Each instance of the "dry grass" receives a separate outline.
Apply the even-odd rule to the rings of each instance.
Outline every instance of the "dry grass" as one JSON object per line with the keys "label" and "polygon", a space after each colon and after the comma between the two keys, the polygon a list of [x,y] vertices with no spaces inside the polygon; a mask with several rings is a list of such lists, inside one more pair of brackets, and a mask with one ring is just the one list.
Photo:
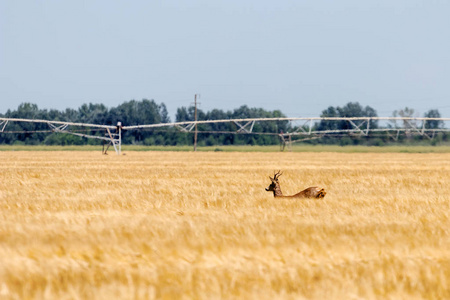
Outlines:
{"label": "dry grass", "polygon": [[[214,299],[218,298],[291,299],[311,298],[322,299],[450,298],[450,154],[242,153],[218,153],[130,152],[125,156],[102,156],[97,152],[0,152],[0,298],[11,299],[126,299],[141,298]],[[278,169],[285,170],[280,182],[285,194],[291,194],[312,185],[321,185],[329,192],[324,200],[275,199],[263,189],[269,185],[268,176]]]}

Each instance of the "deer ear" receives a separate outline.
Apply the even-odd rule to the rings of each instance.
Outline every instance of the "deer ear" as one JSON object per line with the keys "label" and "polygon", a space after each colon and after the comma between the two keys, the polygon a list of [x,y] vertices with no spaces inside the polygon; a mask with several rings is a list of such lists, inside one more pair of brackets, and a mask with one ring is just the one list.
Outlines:
{"label": "deer ear", "polygon": [[270,180],[273,181],[275,180],[273,178],[269,176]]}

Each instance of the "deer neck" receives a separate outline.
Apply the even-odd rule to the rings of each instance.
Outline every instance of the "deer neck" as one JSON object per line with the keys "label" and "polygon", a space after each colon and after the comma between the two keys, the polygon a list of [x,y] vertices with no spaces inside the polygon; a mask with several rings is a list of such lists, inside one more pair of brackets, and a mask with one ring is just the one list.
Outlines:
{"label": "deer neck", "polygon": [[277,183],[273,191],[274,197],[283,197],[283,196],[279,183]]}

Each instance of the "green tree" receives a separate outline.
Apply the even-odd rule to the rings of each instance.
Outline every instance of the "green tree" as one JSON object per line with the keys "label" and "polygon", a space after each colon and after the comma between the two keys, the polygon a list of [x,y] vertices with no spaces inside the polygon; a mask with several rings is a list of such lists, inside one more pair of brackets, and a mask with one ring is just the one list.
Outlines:
{"label": "green tree", "polygon": [[[397,122],[397,120],[393,120],[392,123],[394,124],[394,128],[402,127],[405,128],[405,134],[408,139],[412,139],[412,132],[415,130],[413,129],[418,127],[418,123],[417,120],[411,119],[404,119]],[[393,113],[393,117],[409,118],[413,118],[417,116],[414,109],[413,108],[405,107],[404,109],[396,110]]]}
{"label": "green tree", "polygon": [[[321,117],[324,118],[338,117],[341,118],[364,117],[377,117],[377,113],[373,108],[369,106],[363,107],[357,102],[348,102],[345,106],[341,107],[337,107],[329,106],[326,110],[322,111]],[[348,130],[354,128],[352,124],[348,121],[321,120],[318,126],[318,130]],[[378,121],[374,120],[370,120],[370,128],[378,128]],[[352,122],[358,126],[361,126],[365,120],[356,120]]]}
{"label": "green tree", "polygon": [[[337,122],[333,120],[321,120],[318,126],[318,130],[322,131],[325,130],[337,130],[338,128],[338,122]],[[321,117],[324,118],[334,118],[339,117],[339,115],[338,111],[335,107],[331,106],[329,106],[326,110],[322,111]]]}
{"label": "green tree", "polygon": [[[443,127],[444,123],[442,120],[427,120],[425,124],[425,128],[430,129],[438,129]],[[425,118],[441,118],[441,116],[438,110],[436,109],[432,109],[427,112],[424,115]]]}

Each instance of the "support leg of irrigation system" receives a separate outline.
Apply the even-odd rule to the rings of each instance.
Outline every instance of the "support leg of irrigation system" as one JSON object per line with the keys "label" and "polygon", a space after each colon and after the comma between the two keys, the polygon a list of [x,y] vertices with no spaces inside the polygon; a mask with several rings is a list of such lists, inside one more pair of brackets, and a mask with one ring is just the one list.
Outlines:
{"label": "support leg of irrigation system", "polygon": [[286,144],[285,138],[284,138],[283,134],[279,134],[280,142],[280,151],[283,152],[285,148]]}
{"label": "support leg of irrigation system", "polygon": [[121,122],[118,122],[115,133],[111,133],[110,129],[106,127],[107,137],[109,137],[108,144],[105,151],[105,147],[103,144],[103,154],[107,154],[107,151],[111,145],[113,146],[117,155],[121,155],[121,141],[122,127]]}
{"label": "support leg of irrigation system", "polygon": [[119,130],[118,131],[118,139],[119,141],[118,146],[119,150],[118,155],[121,155],[121,140],[122,126],[118,126]]}

